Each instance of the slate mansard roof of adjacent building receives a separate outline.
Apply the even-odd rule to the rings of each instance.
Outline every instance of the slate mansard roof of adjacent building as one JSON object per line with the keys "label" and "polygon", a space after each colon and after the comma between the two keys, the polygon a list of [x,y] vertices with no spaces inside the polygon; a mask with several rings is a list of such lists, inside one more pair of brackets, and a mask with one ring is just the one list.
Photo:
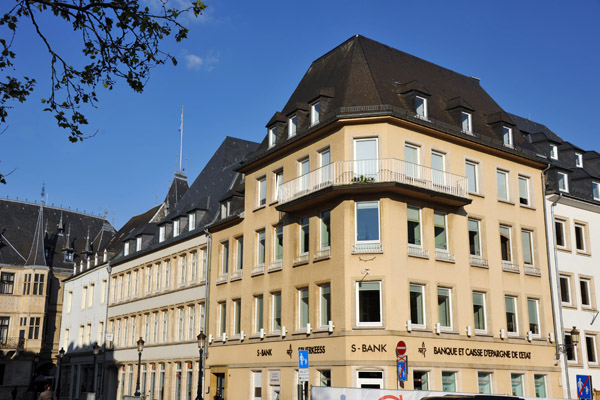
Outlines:
{"label": "slate mansard roof of adjacent building", "polygon": [[[276,112],[267,125],[267,129],[276,129],[276,144],[270,143],[267,135],[256,152],[243,164],[251,165],[259,159],[277,151],[332,122],[342,118],[350,118],[389,115],[440,131],[535,160],[540,161],[535,148],[521,134],[511,118],[480,85],[479,79],[463,75],[362,36],[356,35],[313,62],[284,107],[281,112]],[[427,99],[427,118],[418,118],[415,114],[415,96]],[[513,144],[510,148],[503,145],[503,126],[513,128]],[[463,132],[461,128],[462,111],[471,114],[471,132]],[[318,102],[320,107],[319,121],[315,124],[310,119],[311,106]],[[297,134],[289,138],[287,124],[294,115],[297,120]]]}
{"label": "slate mansard roof of adjacent building", "polygon": [[46,266],[54,270],[60,269],[66,272],[72,272],[74,265],[80,261],[101,253],[108,247],[115,234],[115,229],[106,218],[66,209],[43,205],[12,199],[0,199],[0,265],[11,266]]}

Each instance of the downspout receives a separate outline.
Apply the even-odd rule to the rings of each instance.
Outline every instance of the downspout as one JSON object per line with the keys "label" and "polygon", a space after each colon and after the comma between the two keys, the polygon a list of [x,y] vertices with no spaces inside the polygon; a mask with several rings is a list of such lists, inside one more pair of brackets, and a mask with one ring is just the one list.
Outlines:
{"label": "downspout", "polygon": [[[560,292],[560,284],[558,264],[558,254],[556,240],[556,227],[554,222],[555,218],[554,210],[556,205],[562,198],[562,193],[559,193],[557,199],[550,205],[552,230],[552,241],[554,265],[554,272],[556,280],[556,287],[554,287],[552,280],[552,276],[549,277],[552,302],[552,308],[555,317],[558,314],[560,321],[560,326],[564,328],[563,313],[561,302],[557,296]],[[563,365],[563,369],[565,372],[565,382],[567,393],[567,398],[571,400],[570,384],[567,359],[560,350],[560,346],[564,346],[565,341],[562,329],[558,329],[556,317],[553,320],[555,339],[556,337],[556,357],[558,362],[562,357]],[[545,187],[546,189],[545,174],[551,167],[550,163],[542,172],[542,179],[544,191],[544,199],[543,203],[544,209],[544,216],[547,215],[546,206]],[[547,218],[544,217],[548,237],[550,237]],[[547,246],[547,256],[549,261],[551,259],[550,250],[550,246]]]}
{"label": "downspout", "polygon": [[205,307],[204,330],[205,334],[207,338],[203,355],[204,359],[202,364],[205,365],[205,359],[208,358],[208,342],[209,333],[208,329],[209,321],[210,307],[211,267],[212,240],[212,236],[209,232],[205,227],[204,232],[207,238],[207,261],[206,270],[207,278],[206,276],[205,297]]}
{"label": "downspout", "polygon": [[[106,332],[109,326],[108,316],[109,312],[108,310],[108,306],[110,299],[111,287],[110,287],[112,279],[111,278],[111,273],[112,267],[109,260],[107,263],[107,274],[108,272],[107,281],[106,304],[105,322],[103,343],[102,376],[102,382],[97,382],[97,385],[100,384],[101,395],[102,394],[101,398],[107,398],[107,394],[104,389],[107,387],[106,384],[107,359],[106,342]],[[114,336],[113,338],[113,344],[114,342]]]}

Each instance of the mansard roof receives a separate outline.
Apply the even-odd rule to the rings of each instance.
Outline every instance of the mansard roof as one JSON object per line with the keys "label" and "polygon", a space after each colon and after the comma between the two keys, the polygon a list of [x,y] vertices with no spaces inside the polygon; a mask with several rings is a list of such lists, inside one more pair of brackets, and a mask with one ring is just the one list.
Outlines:
{"label": "mansard roof", "polygon": [[[45,265],[52,269],[61,269],[72,271],[74,262],[79,262],[83,257],[89,231],[89,246],[94,253],[103,251],[109,244],[115,234],[115,229],[105,217],[97,216],[75,211],[44,205],[40,222],[42,227],[43,247],[42,251],[48,253],[44,264],[39,259],[33,264],[40,265]],[[12,199],[0,199],[0,265],[12,265],[17,266],[34,265],[30,262],[26,263],[34,242],[34,236],[40,213],[40,204],[36,204]],[[73,261],[65,261],[65,250],[73,251]]]}

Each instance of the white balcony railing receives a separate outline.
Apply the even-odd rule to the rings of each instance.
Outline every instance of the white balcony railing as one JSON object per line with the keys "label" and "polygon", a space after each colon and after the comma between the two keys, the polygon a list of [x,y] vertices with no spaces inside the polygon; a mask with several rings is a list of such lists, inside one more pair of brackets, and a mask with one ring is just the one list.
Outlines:
{"label": "white balcony railing", "polygon": [[383,253],[383,244],[381,243],[375,242],[377,243],[357,243],[353,244],[352,249],[352,254],[364,254]]}
{"label": "white balcony railing", "polygon": [[429,255],[428,250],[424,250],[423,248],[409,245],[408,248],[408,255],[410,256],[424,258],[429,258]]}
{"label": "white balcony railing", "polygon": [[524,270],[525,274],[530,275],[537,276],[541,276],[541,272],[540,268],[538,268],[532,265],[524,265]]}
{"label": "white balcony railing", "polygon": [[270,272],[277,271],[282,269],[282,260],[276,260],[269,265],[268,270]]}
{"label": "white balcony railing", "polygon": [[435,253],[435,259],[439,261],[454,263],[455,261],[455,255],[444,250],[437,250],[436,248]]}
{"label": "white balcony railing", "polygon": [[479,256],[471,255],[470,258],[470,265],[473,266],[484,268],[489,268],[489,267],[487,259],[485,259]]}
{"label": "white balcony railing", "polygon": [[408,185],[441,193],[466,198],[467,194],[467,177],[453,174],[443,171],[397,159],[375,159],[373,160],[344,161],[335,162],[317,169],[285,183],[280,187],[278,195],[279,202],[283,204],[327,187],[336,186],[369,183],[393,182]]}
{"label": "white balcony railing", "polygon": [[503,271],[516,273],[520,273],[520,270],[518,265],[507,261],[502,261],[502,267]]}

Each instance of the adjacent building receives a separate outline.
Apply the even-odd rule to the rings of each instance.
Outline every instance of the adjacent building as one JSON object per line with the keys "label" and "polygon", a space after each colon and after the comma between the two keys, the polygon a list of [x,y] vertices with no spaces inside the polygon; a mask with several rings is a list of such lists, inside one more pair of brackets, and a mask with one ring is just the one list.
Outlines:
{"label": "adjacent building", "polygon": [[[297,399],[298,350],[310,351],[309,383],[313,385],[394,389],[398,386],[395,347],[399,340],[405,341],[411,370],[404,389],[511,394],[529,397],[561,397],[560,366],[555,363],[554,331],[546,247],[543,172],[548,163],[522,133],[515,121],[485,92],[477,78],[464,76],[358,35],[314,61],[284,107],[267,122],[267,134],[259,148],[236,169],[244,176],[221,202],[219,219],[209,226],[210,240],[207,368],[205,385],[210,388],[210,399],[218,393],[228,399]],[[134,265],[141,267],[152,263],[145,259]],[[178,371],[188,371],[182,358]]]}

